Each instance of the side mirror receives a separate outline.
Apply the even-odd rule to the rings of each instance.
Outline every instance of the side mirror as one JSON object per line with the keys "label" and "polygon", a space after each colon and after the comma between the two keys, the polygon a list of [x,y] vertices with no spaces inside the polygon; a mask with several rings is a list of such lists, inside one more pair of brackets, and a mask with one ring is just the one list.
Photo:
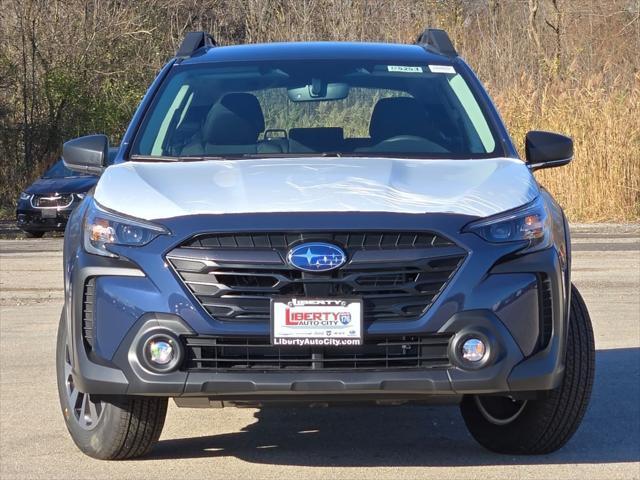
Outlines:
{"label": "side mirror", "polygon": [[526,136],[525,145],[526,163],[530,170],[534,170],[554,167],[566,165],[572,160],[573,154],[573,143],[572,139],[566,136],[554,133],[543,131],[529,131]]}
{"label": "side mirror", "polygon": [[65,166],[72,170],[84,173],[97,174],[101,174],[107,163],[109,152],[109,143],[108,138],[104,135],[90,135],[71,140],[64,143],[62,156]]}

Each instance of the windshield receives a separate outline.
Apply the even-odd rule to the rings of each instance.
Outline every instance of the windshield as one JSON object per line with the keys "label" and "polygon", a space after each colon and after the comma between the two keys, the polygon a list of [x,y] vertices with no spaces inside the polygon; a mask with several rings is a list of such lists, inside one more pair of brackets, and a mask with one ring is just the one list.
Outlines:
{"label": "windshield", "polygon": [[452,65],[406,64],[388,64],[352,61],[289,61],[284,62],[189,65],[176,67],[164,83],[145,118],[133,146],[132,155],[148,157],[209,157],[315,155],[407,156],[430,158],[484,158],[501,154],[501,147],[480,103],[463,77]]}
{"label": "windshield", "polygon": [[52,166],[48,168],[42,176],[42,178],[62,178],[83,176],[87,175],[82,173],[73,171],[67,168],[64,164],[62,159],[58,159]]}

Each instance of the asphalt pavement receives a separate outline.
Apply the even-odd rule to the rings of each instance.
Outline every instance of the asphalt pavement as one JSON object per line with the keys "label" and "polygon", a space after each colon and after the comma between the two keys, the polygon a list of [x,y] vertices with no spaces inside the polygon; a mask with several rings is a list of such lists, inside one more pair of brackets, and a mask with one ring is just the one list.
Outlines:
{"label": "asphalt pavement", "polygon": [[54,361],[55,335],[62,302],[62,238],[0,240],[0,478],[94,478],[227,478],[381,479],[516,478],[585,478],[620,479],[640,478],[640,225],[575,227],[573,279],[584,296],[594,322],[597,353],[597,370],[592,402],[581,427],[568,445],[551,455],[529,457],[496,455],[483,449],[468,435],[456,406],[438,406],[234,409],[179,409],[171,402],[161,441],[149,456],[133,461],[107,462],[90,459],[76,449],[65,429],[57,398]]}

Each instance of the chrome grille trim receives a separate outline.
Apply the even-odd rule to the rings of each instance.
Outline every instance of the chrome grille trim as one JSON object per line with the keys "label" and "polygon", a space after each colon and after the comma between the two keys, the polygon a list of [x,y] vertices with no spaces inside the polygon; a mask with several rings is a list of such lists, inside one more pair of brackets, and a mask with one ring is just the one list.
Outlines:
{"label": "chrome grille trim", "polygon": [[69,207],[73,202],[73,194],[69,194],[43,195],[34,194],[30,200],[31,206],[34,208],[50,208],[63,209]]}

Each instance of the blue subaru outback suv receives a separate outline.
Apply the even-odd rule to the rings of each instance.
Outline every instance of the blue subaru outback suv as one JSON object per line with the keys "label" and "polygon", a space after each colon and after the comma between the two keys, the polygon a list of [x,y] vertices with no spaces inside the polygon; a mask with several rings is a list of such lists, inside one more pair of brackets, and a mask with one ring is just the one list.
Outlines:
{"label": "blue subaru outback suv", "polygon": [[521,160],[487,93],[442,30],[428,29],[411,45],[351,43],[289,43],[219,47],[205,32],[188,33],[176,56],[158,74],[134,115],[114,164],[105,168],[109,145],[106,136],[94,135],[66,142],[62,154],[68,168],[102,175],[95,188],[72,214],[66,230],[64,250],[65,301],[57,341],[57,379],[63,416],[73,440],[84,453],[100,459],[124,459],[146,454],[160,437],[170,396],[179,407],[266,406],[270,404],[364,402],[379,404],[457,402],[473,438],[494,452],[540,454],[560,449],[576,431],[587,408],[594,375],[594,340],[588,312],[570,277],[571,252],[567,221],[559,205],[536,181],[531,171],[568,164],[574,152],[570,138],[534,130],[526,136],[526,160]]}

